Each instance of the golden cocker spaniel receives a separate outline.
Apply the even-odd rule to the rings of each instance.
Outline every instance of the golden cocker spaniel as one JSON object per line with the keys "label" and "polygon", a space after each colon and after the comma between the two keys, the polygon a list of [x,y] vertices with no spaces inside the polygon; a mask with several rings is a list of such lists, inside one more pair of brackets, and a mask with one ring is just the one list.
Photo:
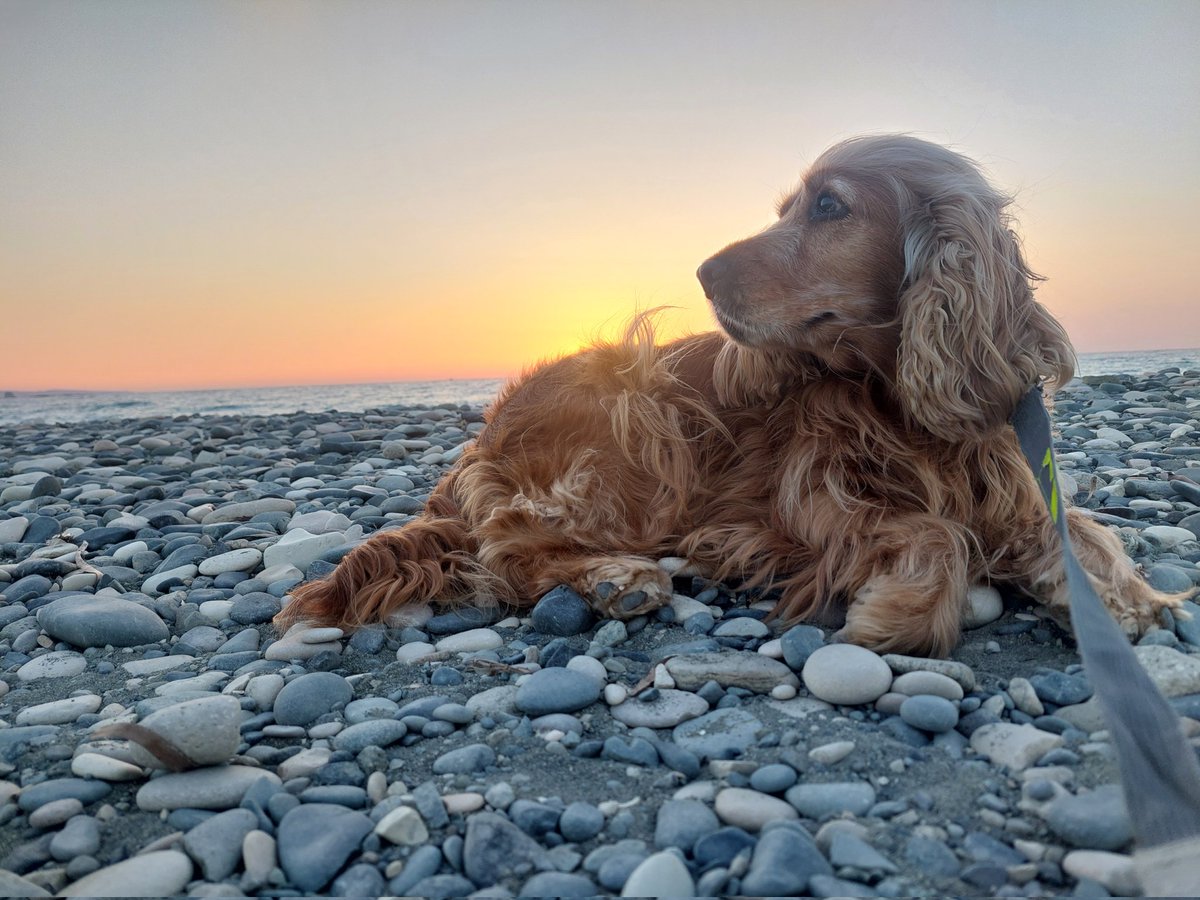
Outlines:
{"label": "golden cocker spaniel", "polygon": [[[276,620],[281,626],[302,620],[353,627],[428,603],[530,607],[555,585],[568,584],[605,616],[628,619],[670,602],[672,580],[657,560],[683,556],[697,573],[734,585],[774,590],[778,619],[842,621],[840,638],[879,650],[944,655],[956,644],[969,586],[982,582],[1015,586],[1065,616],[1067,602],[1057,536],[1007,420],[1021,394],[1040,379],[1060,386],[1073,375],[1074,354],[1062,327],[1033,297],[1030,273],[1005,211],[1010,200],[990,186],[974,163],[949,149],[907,136],[868,136],[842,142],[825,152],[778,208],[778,221],[760,233],[728,246],[702,264],[697,274],[723,330],[655,345],[649,316],[636,319],[625,338],[540,366],[509,385],[490,409],[483,432],[431,494],[423,515],[399,529],[380,531],[349,553],[330,577],[299,586]],[[1069,534],[1100,595],[1128,634],[1141,633],[1175,598],[1154,591],[1139,577],[1114,533],[1071,509]]]}

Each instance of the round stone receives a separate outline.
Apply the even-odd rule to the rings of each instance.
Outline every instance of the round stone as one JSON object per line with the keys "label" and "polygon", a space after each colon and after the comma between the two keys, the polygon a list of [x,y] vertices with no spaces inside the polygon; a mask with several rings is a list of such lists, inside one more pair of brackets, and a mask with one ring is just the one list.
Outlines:
{"label": "round stone", "polygon": [[963,614],[962,627],[966,629],[974,629],[990,623],[1000,618],[1004,610],[1003,600],[999,592],[994,587],[983,585],[977,585],[970,588],[967,595],[967,604]]}
{"label": "round stone", "polygon": [[312,672],[297,677],[283,686],[275,700],[273,709],[277,724],[306,726],[338,705],[347,703],[353,698],[353,690],[345,678],[330,672]]}
{"label": "round stone", "polygon": [[658,690],[658,696],[648,702],[644,702],[637,697],[632,697],[610,709],[613,717],[629,727],[672,728],[682,722],[704,714],[709,711],[709,704],[702,698],[692,692],[669,689]]}
{"label": "round stone", "polygon": [[958,711],[952,702],[942,697],[930,695],[911,696],[900,705],[900,716],[903,721],[915,728],[934,733],[950,732],[958,723]]}
{"label": "round stone", "polygon": [[542,597],[531,612],[531,619],[534,628],[543,634],[568,637],[582,633],[590,628],[594,621],[594,615],[588,603],[574,591],[565,586],[558,586]]}
{"label": "round stone", "polygon": [[803,683],[814,696],[827,702],[844,705],[857,705],[871,703],[888,691],[892,681],[892,670],[881,657],[867,649],[851,644],[834,644],[821,647],[814,651],[805,663],[802,672]]}
{"label": "round stone", "polygon": [[604,816],[598,808],[590,803],[578,801],[568,805],[559,818],[558,825],[559,831],[566,840],[579,843],[590,840],[598,835],[603,829],[605,822]]}

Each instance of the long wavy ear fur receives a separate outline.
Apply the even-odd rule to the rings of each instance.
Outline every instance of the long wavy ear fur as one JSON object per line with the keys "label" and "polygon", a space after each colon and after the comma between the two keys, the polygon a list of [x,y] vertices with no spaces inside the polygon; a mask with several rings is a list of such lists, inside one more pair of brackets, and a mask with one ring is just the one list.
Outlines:
{"label": "long wavy ear fur", "polygon": [[1005,212],[1009,199],[991,189],[972,164],[968,168],[944,177],[938,185],[910,185],[915,194],[903,224],[906,279],[900,302],[902,333],[897,375],[898,390],[909,418],[939,437],[956,442],[976,437],[1007,421],[1021,394],[1041,378],[1060,386],[1074,375],[1074,352],[1061,325],[1033,297],[1031,283],[1039,278],[1029,270]]}

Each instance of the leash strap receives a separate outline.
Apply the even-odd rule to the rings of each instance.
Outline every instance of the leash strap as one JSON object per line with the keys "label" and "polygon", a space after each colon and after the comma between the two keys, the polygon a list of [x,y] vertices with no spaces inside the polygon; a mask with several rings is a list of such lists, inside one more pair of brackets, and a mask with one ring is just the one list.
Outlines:
{"label": "leash strap", "polygon": [[1115,749],[1127,803],[1138,845],[1145,849],[1200,837],[1200,763],[1184,736],[1178,716],[1158,690],[1097,595],[1073,551],[1066,525],[1066,508],[1059,491],[1051,439],[1051,423],[1044,404],[1040,385],[1025,392],[1010,420],[1061,538],[1068,589],[1071,620],[1085,669],[1101,706]]}

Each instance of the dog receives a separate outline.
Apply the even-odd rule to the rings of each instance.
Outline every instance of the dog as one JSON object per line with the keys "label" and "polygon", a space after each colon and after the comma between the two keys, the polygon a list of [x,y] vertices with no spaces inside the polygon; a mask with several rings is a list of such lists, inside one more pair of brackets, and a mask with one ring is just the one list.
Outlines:
{"label": "dog", "polygon": [[[836,638],[877,650],[943,656],[958,642],[969,587],[978,582],[1009,586],[1045,604],[1062,621],[1068,604],[1058,537],[1007,420],[1022,393],[1041,380],[1052,389],[1073,377],[1075,354],[1063,328],[1032,295],[1035,280],[1010,225],[1009,198],[992,187],[974,162],[944,147],[902,134],[848,139],[825,152],[777,207],[778,219],[763,231],[726,247],[699,266],[698,277],[722,331],[656,344],[652,315],[637,316],[624,337],[536,367],[507,386],[490,408],[483,431],[431,494],[421,516],[400,528],[379,531],[349,553],[329,577],[298,586],[276,620],[282,628],[302,620],[351,628],[409,612],[428,603],[529,608],[554,586],[568,585],[605,617],[629,619],[670,603],[673,582],[658,560],[683,557],[695,574],[778,598],[771,614],[783,624],[815,620],[840,625]],[[1127,635],[1139,635],[1180,598],[1156,592],[1140,577],[1113,532],[1071,508],[1068,531],[1098,593]]]}

